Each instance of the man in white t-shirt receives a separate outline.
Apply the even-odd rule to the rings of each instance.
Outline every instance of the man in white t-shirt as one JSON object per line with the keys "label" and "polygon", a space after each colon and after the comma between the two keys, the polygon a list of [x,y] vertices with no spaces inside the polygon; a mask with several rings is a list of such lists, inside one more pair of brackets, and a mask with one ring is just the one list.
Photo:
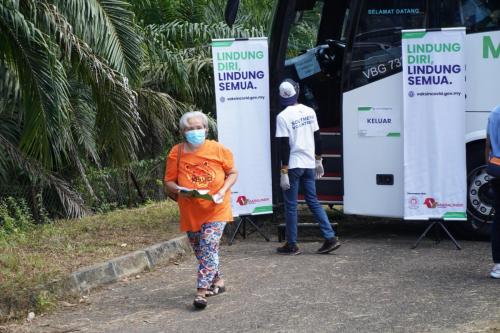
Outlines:
{"label": "man in white t-shirt", "polygon": [[297,244],[297,201],[300,182],[302,183],[305,200],[319,225],[325,239],[324,243],[317,253],[328,253],[338,248],[340,245],[331,226],[325,211],[317,199],[315,181],[323,176],[324,170],[322,163],[320,133],[315,111],[311,108],[297,102],[299,94],[299,85],[290,78],[281,83],[279,88],[280,102],[285,108],[277,117],[276,128],[276,136],[279,141],[279,148],[281,159],[281,172],[280,183],[283,193],[285,207],[286,235],[287,241],[283,246],[278,248],[277,252],[281,254],[301,254]]}

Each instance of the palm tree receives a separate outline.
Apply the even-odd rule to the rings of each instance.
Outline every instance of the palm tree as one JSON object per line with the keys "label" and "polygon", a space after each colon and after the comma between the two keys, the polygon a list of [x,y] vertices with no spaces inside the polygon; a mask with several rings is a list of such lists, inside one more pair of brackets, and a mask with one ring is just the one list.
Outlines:
{"label": "palm tree", "polygon": [[85,168],[90,164],[99,165],[103,163],[115,165],[123,165],[135,159],[144,138],[145,115],[168,124],[157,129],[162,136],[176,126],[170,122],[179,109],[178,103],[166,94],[142,85],[143,39],[128,4],[119,0],[3,0],[0,4],[0,179],[14,185],[27,183],[31,186],[48,187],[56,191],[67,215],[76,216],[84,213],[83,203],[79,194],[71,188],[68,179],[74,176],[75,172],[85,178]]}
{"label": "palm tree", "polygon": [[165,92],[177,100],[194,108],[202,109],[209,114],[214,114],[213,68],[212,67],[210,41],[215,38],[256,37],[265,35],[266,27],[270,17],[270,5],[273,0],[251,0],[247,2],[247,7],[243,6],[241,18],[233,27],[228,27],[223,21],[225,0],[150,0],[145,2],[136,0],[132,3],[143,25],[143,33],[146,41],[145,64],[143,70],[144,86]]}
{"label": "palm tree", "polygon": [[178,115],[187,109],[201,109],[210,114],[214,114],[213,79],[209,42],[214,38],[265,36],[270,25],[272,0],[247,0],[242,3],[238,19],[232,29],[222,22],[225,0],[129,0],[130,4],[122,0],[2,0],[0,4],[0,181],[4,184],[0,191],[0,195],[5,195],[7,187],[28,186],[31,197],[40,191],[56,193],[66,215],[77,216],[85,212],[82,196],[70,185],[73,178],[79,177],[85,185],[88,193],[94,192],[85,175],[90,167],[113,166],[128,166],[129,162],[144,157],[153,158],[163,151],[165,142],[174,142]]}

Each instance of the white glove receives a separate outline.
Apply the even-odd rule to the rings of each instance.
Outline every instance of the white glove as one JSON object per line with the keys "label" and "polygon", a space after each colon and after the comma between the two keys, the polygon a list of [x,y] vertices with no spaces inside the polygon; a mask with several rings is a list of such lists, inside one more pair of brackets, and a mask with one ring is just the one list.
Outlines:
{"label": "white glove", "polygon": [[324,174],[324,168],[322,162],[322,158],[318,160],[315,160],[316,164],[315,171],[315,177],[316,179],[320,179]]}
{"label": "white glove", "polygon": [[280,187],[285,191],[290,189],[290,186],[289,177],[287,173],[281,173],[280,182]]}
{"label": "white glove", "polygon": [[221,193],[217,193],[212,196],[212,197],[214,201],[214,203],[218,204],[222,203],[224,199],[224,195],[220,194]]}

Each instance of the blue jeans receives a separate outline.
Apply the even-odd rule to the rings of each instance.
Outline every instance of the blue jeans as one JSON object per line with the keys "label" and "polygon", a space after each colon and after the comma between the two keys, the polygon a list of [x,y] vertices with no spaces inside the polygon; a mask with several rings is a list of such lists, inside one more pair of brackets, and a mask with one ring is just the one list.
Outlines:
{"label": "blue jeans", "polygon": [[491,233],[492,256],[494,264],[500,264],[500,179],[493,179],[491,182],[494,192],[495,197],[494,204],[495,213],[492,226]]}
{"label": "blue jeans", "polygon": [[330,239],[336,236],[331,226],[325,211],[317,199],[315,183],[315,169],[294,168],[288,170],[290,185],[290,189],[283,192],[285,208],[286,236],[288,244],[296,244],[297,240],[297,204],[299,185],[301,184],[306,202],[321,230],[325,239]]}

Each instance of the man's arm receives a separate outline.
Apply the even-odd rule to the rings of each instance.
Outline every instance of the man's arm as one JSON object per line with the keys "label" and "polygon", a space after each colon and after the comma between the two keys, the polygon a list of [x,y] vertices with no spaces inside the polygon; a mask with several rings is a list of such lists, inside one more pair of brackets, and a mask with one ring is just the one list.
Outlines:
{"label": "man's arm", "polygon": [[288,169],[290,153],[290,147],[288,131],[287,125],[285,120],[280,114],[277,118],[276,127],[276,136],[278,140],[278,147],[281,163],[281,169],[286,171]]}
{"label": "man's arm", "polygon": [[488,163],[491,150],[491,147],[489,135],[488,134],[486,139],[485,146],[485,163]]}
{"label": "man's arm", "polygon": [[279,139],[278,137],[280,150],[279,149],[281,160],[281,169],[287,170],[288,168],[289,163],[290,151],[289,138],[287,137],[280,137]]}
{"label": "man's arm", "polygon": [[318,160],[321,159],[322,154],[323,154],[321,138],[320,137],[320,131],[318,130],[314,132],[315,153],[317,161]]}

